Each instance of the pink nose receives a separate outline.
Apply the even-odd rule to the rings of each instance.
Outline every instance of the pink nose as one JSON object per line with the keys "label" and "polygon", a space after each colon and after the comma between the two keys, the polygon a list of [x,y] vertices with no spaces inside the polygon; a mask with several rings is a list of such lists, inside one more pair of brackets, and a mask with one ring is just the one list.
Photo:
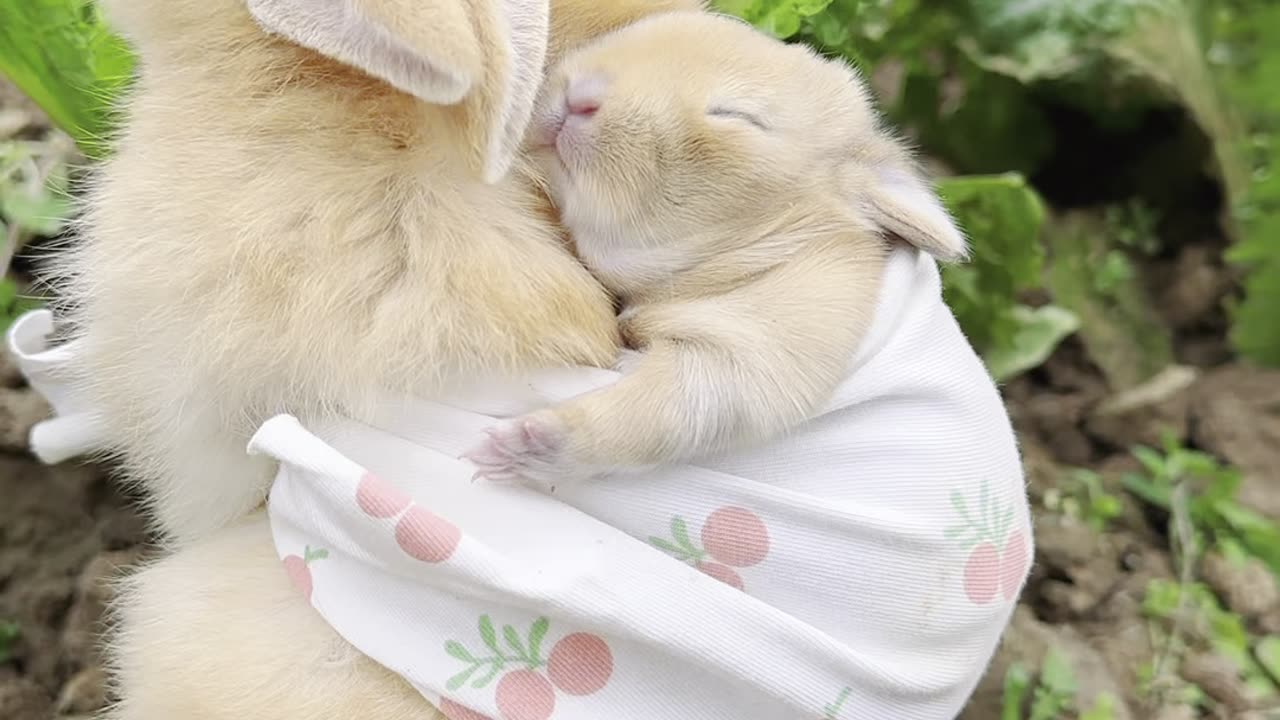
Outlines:
{"label": "pink nose", "polygon": [[593,115],[601,108],[607,84],[603,77],[596,75],[587,75],[573,78],[569,82],[566,90],[565,101],[568,114],[572,116],[589,117]]}

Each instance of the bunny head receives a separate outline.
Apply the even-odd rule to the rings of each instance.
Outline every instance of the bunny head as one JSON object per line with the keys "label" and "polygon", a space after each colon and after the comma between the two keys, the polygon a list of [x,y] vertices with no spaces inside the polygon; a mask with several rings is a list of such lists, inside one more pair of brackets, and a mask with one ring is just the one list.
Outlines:
{"label": "bunny head", "polygon": [[[103,0],[107,16],[140,50],[142,72],[163,72],[173,67],[189,68],[202,55],[210,58],[211,71],[231,74],[224,58],[250,56],[269,59],[247,73],[239,67],[243,83],[269,83],[268,75],[289,76],[292,82],[309,67],[314,77],[300,81],[320,84],[352,70],[422,103],[444,108],[448,127],[471,167],[489,183],[503,177],[513,161],[526,127],[545,64],[550,19],[548,0]],[[288,55],[287,48],[271,54],[283,42],[313,54],[313,59]]]}
{"label": "bunny head", "polygon": [[472,160],[488,183],[503,177],[513,161],[531,112],[545,58],[549,25],[548,0],[248,0],[248,9],[263,28],[338,61],[351,65],[424,102],[440,105],[464,104],[459,128]]}
{"label": "bunny head", "polygon": [[[144,72],[150,50],[195,54],[213,50],[212,57],[254,48],[282,39],[348,69],[353,69],[423,103],[447,108],[449,131],[458,133],[469,164],[488,182],[494,182],[509,170],[525,132],[546,63],[563,51],[647,15],[668,10],[698,10],[704,0],[100,0],[113,23],[142,50]],[[276,71],[293,72],[306,62],[277,58]],[[330,69],[319,75],[336,75]]]}
{"label": "bunny head", "polygon": [[[685,251],[711,228],[745,237],[754,229],[776,226],[782,218],[803,218],[902,239],[942,260],[960,260],[967,252],[965,239],[918,168],[908,148],[881,122],[864,81],[844,62],[824,59],[805,46],[783,43],[734,18],[706,13],[670,12],[643,19],[569,53],[550,71],[530,131],[535,154],[548,174],[551,193],[575,237],[596,237],[617,245],[622,237],[642,238],[645,247]],[[722,249],[708,240],[703,255]]]}

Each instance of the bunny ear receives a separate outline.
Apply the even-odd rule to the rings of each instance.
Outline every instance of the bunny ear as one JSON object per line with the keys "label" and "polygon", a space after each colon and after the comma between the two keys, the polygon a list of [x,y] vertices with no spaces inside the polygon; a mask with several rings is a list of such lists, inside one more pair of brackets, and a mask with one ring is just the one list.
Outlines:
{"label": "bunny ear", "polygon": [[486,182],[494,182],[504,176],[513,161],[530,118],[545,59],[548,34],[549,0],[246,0],[250,12],[263,29],[359,69],[429,103],[451,105],[465,101],[462,125],[463,142]]}
{"label": "bunny ear", "polygon": [[482,70],[482,59],[478,43],[466,13],[457,0],[247,0],[248,10],[263,28],[322,54],[355,67],[427,102],[443,104],[457,103],[467,94]]}
{"label": "bunny ear", "polygon": [[519,149],[533,112],[547,56],[549,32],[549,0],[497,0],[493,9],[497,40],[503,52],[495,52],[494,62],[503,61],[490,75],[492,82],[484,89],[488,101],[482,103],[481,121],[487,121],[488,129],[481,132],[486,136],[483,157],[483,175],[485,182],[495,182],[505,175]]}
{"label": "bunny ear", "polygon": [[874,169],[874,179],[866,191],[865,202],[871,217],[884,231],[895,235],[942,261],[958,261],[966,259],[969,252],[966,239],[937,195],[915,171],[890,167]]}

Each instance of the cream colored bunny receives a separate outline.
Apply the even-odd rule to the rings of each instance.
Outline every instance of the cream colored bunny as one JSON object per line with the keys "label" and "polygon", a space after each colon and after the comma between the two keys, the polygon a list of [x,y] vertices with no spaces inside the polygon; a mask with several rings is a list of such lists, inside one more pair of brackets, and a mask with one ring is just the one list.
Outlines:
{"label": "cream colored bunny", "polygon": [[84,344],[87,395],[99,409],[126,474],[143,485],[161,531],[178,543],[202,537],[260,505],[272,472],[271,464],[245,456],[245,442],[262,419],[284,410],[309,418],[336,410],[360,417],[376,390],[428,396],[473,373],[566,364],[609,365],[615,358],[618,336],[609,296],[569,253],[544,197],[519,167],[518,148],[544,67],[550,26],[557,51],[645,12],[698,5],[694,0],[558,1],[548,18],[547,0],[358,0],[309,3],[287,0],[105,0],[106,8],[140,55],[140,77],[126,104],[124,132],[91,188],[82,240],[57,266],[68,289],[66,315]]}
{"label": "cream colored bunny", "polygon": [[[95,182],[82,244],[63,259],[71,319],[85,344],[90,396],[101,407],[129,474],[152,494],[158,525],[184,548],[133,575],[117,603],[110,655],[119,702],[107,715],[117,720],[350,720],[428,720],[439,715],[412,687],[348,646],[289,586],[258,505],[272,469],[244,454],[246,435],[276,409],[358,412],[374,388],[429,393],[468,373],[562,363],[609,364],[615,354],[617,333],[609,297],[568,252],[547,200],[527,179],[515,146],[531,96],[515,82],[538,82],[544,61],[536,31],[542,16],[513,12],[539,3],[364,0],[341,4],[244,3],[239,0],[104,0],[141,56],[141,78],[126,107],[127,123],[115,154]],[[548,57],[653,11],[700,7],[696,0],[552,0]],[[370,48],[359,26],[404,32],[391,44]],[[337,7],[362,9],[364,24],[320,14]],[[517,172],[488,185],[509,162]]]}
{"label": "cream colored bunny", "polygon": [[897,138],[881,125],[863,81],[844,63],[822,59],[805,46],[784,44],[741,23],[708,16],[662,15],[634,24],[568,56],[550,74],[534,130],[552,194],[580,254],[591,270],[624,302],[623,333],[630,344],[646,352],[619,383],[495,428],[487,442],[469,455],[485,478],[532,480],[545,487],[597,474],[679,462],[774,440],[816,413],[844,377],[876,307],[886,255],[897,238],[948,261],[964,256],[965,241]]}
{"label": "cream colored bunny", "polygon": [[[416,718],[430,715],[428,708],[411,688],[357,653],[309,610],[284,578],[262,514],[256,513],[187,544],[185,548],[136,576],[121,608],[124,627],[114,654],[124,701],[115,711],[117,720],[145,720],[176,717],[289,719],[294,718]],[[813,251],[831,251],[831,267],[842,269],[861,264],[876,265],[888,253],[901,270],[903,256],[920,257],[900,248],[890,252],[881,236],[893,234],[945,258],[961,252],[963,245],[933,195],[914,172],[904,153],[894,143],[836,141],[820,135],[827,157],[803,148],[801,162],[809,161],[815,174],[848,183],[831,196],[832,205],[808,205],[833,213],[831,229],[806,225],[803,212],[792,216],[798,235],[780,235],[793,241],[792,254],[786,261],[758,260],[740,249],[728,255],[751,260],[742,265],[775,263],[784,268],[808,270],[793,277],[810,278],[832,271],[823,264],[795,262]],[[965,692],[964,683],[979,672],[984,648],[993,645],[1000,607],[973,613],[988,619],[953,622],[954,615],[920,616],[909,602],[894,616],[930,628],[920,637],[941,638],[939,647],[924,641],[904,654],[886,653],[896,661],[911,657],[910,672],[892,673],[894,689],[885,696],[886,705],[907,697],[957,697]],[[977,463],[959,469],[967,473],[988,470],[993,462],[1017,469],[1011,431],[1001,425],[998,397],[974,355],[961,353],[961,361],[927,389],[937,390],[929,409],[945,406],[929,428],[961,418],[980,415],[991,424],[951,422],[969,449],[973,436],[989,432],[996,447],[964,455]],[[741,27],[725,32],[695,20],[703,16],[681,15],[645,23],[643,30],[667,41],[653,44],[701,58],[697,47],[718,47],[730,57],[739,46],[755,53],[754,40],[734,40]],[[607,253],[592,253],[590,242],[583,243],[583,254],[638,313],[645,306],[666,304],[678,294],[647,293],[641,286],[654,281],[642,275],[638,284],[599,259]],[[875,518],[892,519],[888,534],[894,538],[914,537],[911,542],[889,542],[893,549],[909,553],[941,544],[911,534],[936,529],[929,523],[916,525],[912,514],[872,513]],[[588,72],[586,102],[564,106],[581,116],[601,114],[613,99],[611,78]],[[912,307],[911,317],[919,320],[921,311],[935,322],[913,327],[953,329],[935,292],[929,297],[892,295]],[[934,653],[958,662],[964,672],[920,679],[915,662]],[[586,59],[616,42],[622,47],[654,47],[638,38],[641,27],[634,34],[624,31],[583,54]],[[750,307],[765,316],[785,308],[785,287],[777,286],[762,301]],[[761,109],[736,105],[716,114],[716,120],[761,121]],[[576,229],[584,227],[553,167],[552,179],[567,219]],[[676,206],[670,224],[658,223],[657,227],[675,234],[706,218],[700,212],[684,218]],[[658,270],[678,276],[686,269],[682,263],[706,262],[696,252],[677,257],[678,263],[660,264]],[[715,276],[726,287],[751,287],[760,279],[743,280],[740,267],[726,265],[737,271]],[[696,128],[698,108],[677,103],[660,116],[676,115]],[[698,299],[715,296],[705,275],[698,282],[679,287]],[[676,70],[655,61],[661,54],[637,55],[637,59],[673,77]],[[806,180],[793,175],[796,167],[781,161],[776,171],[802,188]],[[821,283],[822,297],[850,303],[833,283]],[[886,448],[890,467],[916,469],[895,452],[896,445]],[[822,70],[818,82],[823,91],[833,90],[838,73]],[[920,277],[936,277],[936,269],[925,257],[910,265],[923,271]],[[616,222],[617,217],[590,208],[584,212],[589,220]],[[800,118],[787,112],[798,95],[784,94],[779,118]],[[927,474],[909,483],[917,490],[936,484],[937,476]],[[855,159],[846,166],[834,159],[847,142]],[[674,186],[700,190],[700,178],[686,175]],[[671,187],[644,182],[628,187],[646,198],[645,187]],[[658,330],[648,335],[651,347],[670,339]],[[451,707],[452,719],[479,720],[474,715]],[[943,342],[964,345],[957,332],[940,334]],[[842,271],[840,277],[861,277],[875,283],[876,272],[858,274]],[[866,600],[870,603],[897,599],[876,591]],[[886,646],[900,649],[899,634],[887,633]],[[936,447],[922,441],[921,453],[937,458]],[[638,219],[646,216],[621,203],[602,207],[623,207],[619,214],[634,212]],[[730,190],[749,191],[752,181],[727,186]],[[838,237],[859,250],[846,256]],[[666,145],[654,155],[663,161],[673,148]],[[899,437],[920,428],[904,422]],[[774,188],[785,196],[792,189],[779,181]],[[568,126],[557,129],[554,117],[549,128],[562,137]],[[878,341],[902,349],[895,341],[881,334]],[[868,625],[874,630],[885,630],[878,617]],[[791,310],[779,317],[808,319]],[[748,134],[734,135],[734,142],[750,142]],[[713,136],[700,136],[699,143],[713,144]],[[749,69],[755,61],[748,57],[738,58]],[[591,201],[593,184],[580,196]],[[909,375],[915,363],[900,363]],[[737,200],[721,191],[722,198],[731,204]],[[868,127],[855,124],[844,127],[865,131]],[[932,595],[923,599],[928,606],[936,602]],[[796,58],[794,68],[803,68],[805,62]],[[589,151],[595,144],[575,146]],[[594,127],[579,120],[580,128]],[[734,88],[749,91],[745,83]],[[832,169],[844,167],[848,175]],[[982,634],[982,642],[969,641]],[[896,481],[884,487],[901,487]]]}

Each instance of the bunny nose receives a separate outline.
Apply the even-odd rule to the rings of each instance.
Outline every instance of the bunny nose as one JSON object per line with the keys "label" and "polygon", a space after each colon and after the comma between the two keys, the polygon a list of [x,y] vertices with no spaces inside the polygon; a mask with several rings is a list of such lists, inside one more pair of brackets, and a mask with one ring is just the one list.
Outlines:
{"label": "bunny nose", "polygon": [[571,116],[589,117],[595,114],[601,107],[607,84],[603,77],[594,74],[574,78],[568,82],[565,98],[566,109]]}

